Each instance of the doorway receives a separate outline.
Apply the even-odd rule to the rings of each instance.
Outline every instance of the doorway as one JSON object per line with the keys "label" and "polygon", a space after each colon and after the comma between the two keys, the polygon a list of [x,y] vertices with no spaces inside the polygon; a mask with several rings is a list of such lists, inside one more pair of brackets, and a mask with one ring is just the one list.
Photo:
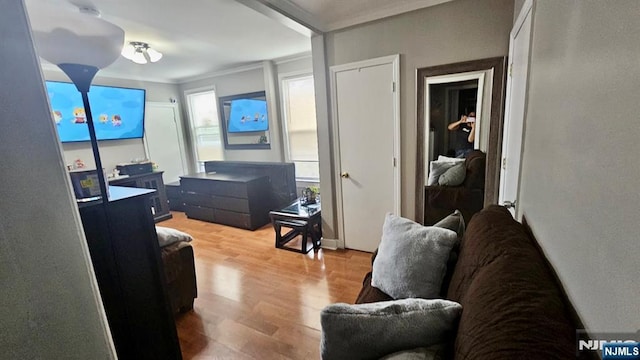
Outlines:
{"label": "doorway", "polygon": [[335,150],[338,173],[336,179],[339,245],[341,247],[371,252],[379,245],[386,212],[400,214],[400,190],[399,157],[400,153],[399,98],[398,86],[399,76],[399,55],[330,67],[333,124],[336,134]]}
{"label": "doorway", "polygon": [[460,119],[461,115],[466,115],[476,110],[478,99],[478,79],[464,81],[447,83],[431,84],[429,86],[430,102],[429,141],[428,161],[436,160],[439,155],[451,157],[455,157],[455,147],[456,143],[455,132],[447,130],[448,125]]}

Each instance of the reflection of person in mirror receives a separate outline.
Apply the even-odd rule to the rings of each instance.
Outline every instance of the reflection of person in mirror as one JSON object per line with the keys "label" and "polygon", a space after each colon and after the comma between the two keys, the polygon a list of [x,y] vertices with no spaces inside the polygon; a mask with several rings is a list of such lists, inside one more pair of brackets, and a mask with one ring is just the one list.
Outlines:
{"label": "reflection of person in mirror", "polygon": [[455,131],[454,139],[455,155],[458,158],[463,158],[474,149],[476,119],[475,111],[471,111],[466,115],[463,114],[459,120],[448,125],[448,130]]}

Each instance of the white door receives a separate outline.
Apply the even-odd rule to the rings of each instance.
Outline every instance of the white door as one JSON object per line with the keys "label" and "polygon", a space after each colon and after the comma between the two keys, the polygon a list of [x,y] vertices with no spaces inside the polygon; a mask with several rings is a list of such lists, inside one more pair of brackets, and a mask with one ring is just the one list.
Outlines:
{"label": "white door", "polygon": [[331,67],[331,75],[334,127],[337,131],[338,177],[338,208],[340,240],[346,248],[368,251],[374,251],[378,246],[381,238],[383,221],[387,212],[400,213],[400,197],[399,168],[399,147],[398,78],[398,55],[356,63]]}
{"label": "white door", "polygon": [[159,171],[164,171],[163,178],[165,183],[173,182],[179,180],[179,176],[186,174],[186,162],[177,108],[176,104],[155,103],[147,102],[145,110],[145,134],[144,139],[147,156],[151,161],[157,163]]}
{"label": "white door", "polygon": [[499,204],[508,206],[514,217],[517,212],[520,171],[524,123],[526,115],[526,108],[528,73],[532,17],[532,1],[527,1],[520,14],[511,33],[509,57],[510,61],[507,89],[503,141],[502,148],[502,165],[500,179]]}

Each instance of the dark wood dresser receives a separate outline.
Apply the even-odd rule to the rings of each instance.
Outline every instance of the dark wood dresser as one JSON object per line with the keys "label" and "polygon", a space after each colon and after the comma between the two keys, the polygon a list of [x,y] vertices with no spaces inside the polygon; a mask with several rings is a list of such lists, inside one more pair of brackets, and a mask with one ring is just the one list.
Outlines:
{"label": "dark wood dresser", "polygon": [[253,230],[269,223],[270,185],[268,176],[260,175],[227,174],[219,173],[211,174],[200,173],[196,174],[181,176],[180,184],[186,217],[247,229]]}
{"label": "dark wood dresser", "polygon": [[141,188],[158,190],[150,197],[149,202],[155,222],[157,222],[172,218],[169,207],[165,187],[162,176],[163,172],[161,171],[143,174],[133,175],[121,178],[109,180],[109,184],[116,186]]}
{"label": "dark wood dresser", "polygon": [[117,354],[119,359],[181,359],[181,352],[174,320],[167,294],[167,288],[153,216],[148,205],[156,190],[139,189],[109,186],[110,197],[107,204],[97,201],[79,204],[79,210],[92,263]]}

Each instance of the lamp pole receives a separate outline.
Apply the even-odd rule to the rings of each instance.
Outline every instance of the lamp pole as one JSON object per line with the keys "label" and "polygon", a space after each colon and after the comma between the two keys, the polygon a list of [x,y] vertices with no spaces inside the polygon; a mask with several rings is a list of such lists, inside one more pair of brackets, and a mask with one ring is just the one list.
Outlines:
{"label": "lamp pole", "polygon": [[97,67],[77,64],[58,64],[58,66],[72,81],[81,94],[86,115],[87,122],[91,143],[99,184],[101,194],[101,198],[104,204],[108,203],[108,196],[107,187],[105,179],[94,126],[88,95],[91,83],[95,75],[99,69]]}

